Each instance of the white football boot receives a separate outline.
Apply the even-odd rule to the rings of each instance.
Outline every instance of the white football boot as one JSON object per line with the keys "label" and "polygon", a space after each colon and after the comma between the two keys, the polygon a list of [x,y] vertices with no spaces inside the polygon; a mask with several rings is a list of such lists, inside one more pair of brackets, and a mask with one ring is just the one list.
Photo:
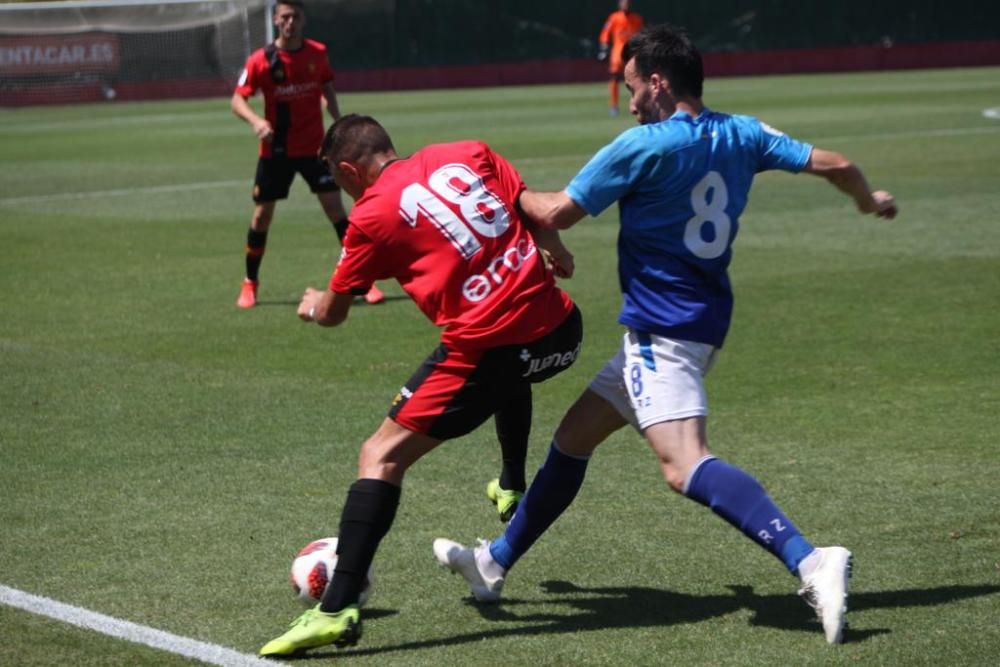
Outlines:
{"label": "white football boot", "polygon": [[808,575],[802,576],[802,586],[797,593],[815,610],[822,624],[827,642],[832,643],[842,643],[847,608],[848,580],[851,575],[853,557],[850,551],[842,547],[832,547],[817,548],[819,562]]}
{"label": "white football boot", "polygon": [[445,538],[436,538],[433,544],[434,555],[441,565],[463,576],[469,585],[472,593],[476,600],[482,602],[498,602],[504,582],[505,571],[492,557],[489,550],[490,542],[479,539],[479,545],[473,549]]}

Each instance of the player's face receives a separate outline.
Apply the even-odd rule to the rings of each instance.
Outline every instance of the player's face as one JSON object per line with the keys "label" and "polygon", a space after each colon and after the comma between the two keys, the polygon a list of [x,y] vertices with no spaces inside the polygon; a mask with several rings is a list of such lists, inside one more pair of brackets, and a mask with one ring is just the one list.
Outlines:
{"label": "player's face", "polygon": [[303,12],[297,7],[279,4],[276,9],[273,21],[276,28],[281,37],[286,40],[297,39],[301,37],[305,19]]}
{"label": "player's face", "polygon": [[626,64],[624,70],[624,83],[630,94],[630,112],[641,125],[651,122],[653,94],[649,81],[645,80],[638,74],[635,64],[635,60],[631,59]]}
{"label": "player's face", "polygon": [[674,111],[666,79],[661,75],[655,72],[647,79],[643,79],[637,70],[634,59],[630,59],[624,69],[624,78],[625,84],[631,95],[630,102],[630,111],[640,124],[656,123],[669,117]]}

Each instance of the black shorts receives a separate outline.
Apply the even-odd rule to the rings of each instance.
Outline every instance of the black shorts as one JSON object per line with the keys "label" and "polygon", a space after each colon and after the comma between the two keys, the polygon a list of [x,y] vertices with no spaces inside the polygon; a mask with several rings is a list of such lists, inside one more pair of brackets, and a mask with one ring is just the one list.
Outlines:
{"label": "black shorts", "polygon": [[313,193],[336,192],[340,190],[325,164],[316,157],[274,157],[266,158],[262,157],[258,160],[253,191],[253,200],[257,203],[265,203],[287,198],[296,172],[302,175]]}
{"label": "black shorts", "polygon": [[567,369],[576,359],[582,346],[582,316],[575,306],[564,321],[550,333],[530,343],[472,351],[452,349],[442,344],[425,360],[396,396],[388,415],[391,419],[407,429],[442,440],[458,437],[474,430],[507,403],[511,392],[527,384],[541,382]]}

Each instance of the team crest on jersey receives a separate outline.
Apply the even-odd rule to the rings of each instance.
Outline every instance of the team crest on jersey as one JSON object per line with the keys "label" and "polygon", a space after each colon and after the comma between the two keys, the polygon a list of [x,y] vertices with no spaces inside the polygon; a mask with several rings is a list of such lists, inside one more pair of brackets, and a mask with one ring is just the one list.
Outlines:
{"label": "team crest on jersey", "polygon": [[786,134],[762,121],[759,122],[763,130],[771,135],[780,137]]}

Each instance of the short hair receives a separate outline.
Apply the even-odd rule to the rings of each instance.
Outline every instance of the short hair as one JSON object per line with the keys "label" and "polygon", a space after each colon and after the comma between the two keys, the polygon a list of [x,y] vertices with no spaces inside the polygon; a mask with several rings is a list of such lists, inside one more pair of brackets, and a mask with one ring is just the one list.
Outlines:
{"label": "short hair", "polygon": [[281,5],[285,5],[295,7],[299,9],[300,11],[305,12],[304,0],[276,0],[275,6]]}
{"label": "short hair", "polygon": [[385,129],[373,117],[357,114],[344,115],[329,127],[321,146],[320,155],[328,164],[336,164],[342,161],[357,162],[366,156],[395,150],[392,141]]}
{"label": "short hair", "polygon": [[634,58],[636,71],[645,80],[655,72],[662,74],[669,82],[675,95],[702,98],[704,75],[701,55],[684,30],[668,24],[659,24],[644,29],[634,35],[627,43],[623,51],[623,63]]}

